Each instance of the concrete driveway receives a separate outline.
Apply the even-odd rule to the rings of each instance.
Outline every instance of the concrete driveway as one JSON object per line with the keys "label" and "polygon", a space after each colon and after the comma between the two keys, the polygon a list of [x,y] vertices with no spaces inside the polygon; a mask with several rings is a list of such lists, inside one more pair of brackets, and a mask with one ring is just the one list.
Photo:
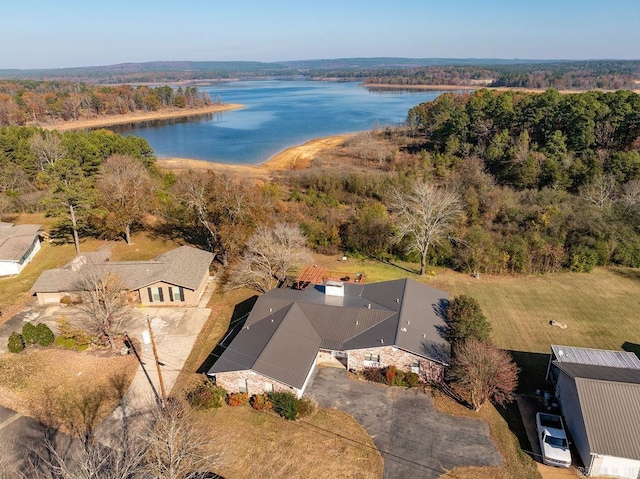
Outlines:
{"label": "concrete driveway", "polygon": [[448,470],[458,466],[486,466],[499,465],[503,462],[490,437],[488,425],[482,421],[451,416],[438,412],[434,407],[430,397],[418,390],[384,386],[346,378],[345,370],[337,368],[318,368],[306,392],[314,395],[321,406],[340,409],[353,415],[372,437],[385,461],[383,479],[419,478],[436,478]]}

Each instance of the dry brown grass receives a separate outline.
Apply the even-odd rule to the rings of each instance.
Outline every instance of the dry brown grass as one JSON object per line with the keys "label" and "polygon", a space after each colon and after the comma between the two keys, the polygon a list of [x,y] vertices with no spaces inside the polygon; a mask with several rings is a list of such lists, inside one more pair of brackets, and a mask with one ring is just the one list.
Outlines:
{"label": "dry brown grass", "polygon": [[92,414],[96,424],[109,414],[115,407],[128,388],[139,366],[136,359],[133,355],[121,356],[110,351],[93,349],[81,353],[60,348],[44,348],[32,347],[19,354],[6,354],[0,357],[0,404],[15,410],[22,414],[38,419],[47,424],[69,430],[65,426],[71,422],[81,424],[85,419],[80,417]]}
{"label": "dry brown grass", "polygon": [[137,232],[132,235],[132,244],[128,245],[124,240],[112,242],[111,259],[114,261],[128,261],[149,260],[154,258],[159,255],[182,245],[178,242],[160,237],[152,236],[146,232]]}
{"label": "dry brown grass", "polygon": [[247,406],[229,407],[225,406],[213,412],[201,412],[202,420],[208,422],[211,433],[211,451],[221,455],[222,465],[217,472],[225,477],[236,479],[260,477],[297,478],[381,478],[383,469],[383,460],[371,439],[364,430],[349,414],[333,409],[320,409],[307,419],[293,422],[282,419],[274,414],[255,411]]}
{"label": "dry brown grass", "polygon": [[503,459],[503,465],[494,467],[461,467],[455,468],[441,477],[447,479],[537,479],[541,478],[535,462],[520,449],[517,438],[510,430],[508,425],[493,405],[485,404],[480,411],[476,412],[470,410],[436,391],[433,398],[434,405],[439,411],[456,416],[467,417],[484,421],[489,425],[491,436],[495,445]]}

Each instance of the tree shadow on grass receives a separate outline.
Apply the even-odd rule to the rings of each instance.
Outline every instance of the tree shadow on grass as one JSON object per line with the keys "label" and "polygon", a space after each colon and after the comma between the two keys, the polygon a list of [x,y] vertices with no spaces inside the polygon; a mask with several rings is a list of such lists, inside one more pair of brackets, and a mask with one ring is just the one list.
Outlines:
{"label": "tree shadow on grass", "polygon": [[634,353],[640,360],[640,344],[627,342],[623,342],[622,349],[625,351]]}
{"label": "tree shadow on grass", "polygon": [[228,329],[214,349],[200,366],[196,372],[200,374],[206,374],[209,370],[240,331],[244,325],[248,316],[256,302],[259,296],[255,295],[237,304],[234,308]]}
{"label": "tree shadow on grass", "polygon": [[640,282],[640,269],[635,268],[619,267],[612,267],[607,269],[616,275],[624,278]]}
{"label": "tree shadow on grass", "polygon": [[[533,395],[538,390],[542,392],[549,387],[545,379],[549,354],[511,350],[509,352],[520,370],[518,387],[515,394]],[[517,438],[520,444],[520,448],[526,451],[531,451],[531,447],[517,403],[515,401],[504,407],[497,406],[496,408],[499,413],[507,423],[509,428]]]}
{"label": "tree shadow on grass", "polygon": [[394,263],[388,260],[376,257],[372,257],[374,260],[383,264],[391,266],[397,268],[401,270],[415,275],[419,275],[420,271],[407,268],[400,265]]}

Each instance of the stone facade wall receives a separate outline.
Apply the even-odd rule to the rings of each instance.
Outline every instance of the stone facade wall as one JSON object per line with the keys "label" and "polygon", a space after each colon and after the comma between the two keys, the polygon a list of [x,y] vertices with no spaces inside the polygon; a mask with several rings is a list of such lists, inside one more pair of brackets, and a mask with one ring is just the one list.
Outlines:
{"label": "stone facade wall", "polygon": [[[381,347],[352,350],[348,350],[348,369],[361,370],[368,366],[381,367],[386,367],[392,365],[401,370],[406,371],[410,371],[414,361],[418,361],[420,365],[419,374],[422,380],[439,382],[443,379],[444,367],[442,364],[408,352],[393,346],[385,346]],[[370,354],[379,357],[379,365],[365,364],[365,358]]]}
{"label": "stone facade wall", "polygon": [[273,385],[273,391],[279,391],[283,390],[292,392],[299,397],[301,396],[301,391],[297,389],[271,379],[249,370],[241,370],[243,371],[219,372],[214,374],[216,384],[224,388],[229,392],[239,392],[239,381],[245,379],[249,396],[256,394],[260,394],[265,393],[265,383],[269,383]]}

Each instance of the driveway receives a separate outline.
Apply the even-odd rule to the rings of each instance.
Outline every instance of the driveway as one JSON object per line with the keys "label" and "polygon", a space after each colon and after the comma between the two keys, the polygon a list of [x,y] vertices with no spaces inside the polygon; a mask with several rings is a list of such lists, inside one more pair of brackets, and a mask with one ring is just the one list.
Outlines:
{"label": "driveway", "polygon": [[488,425],[482,421],[451,416],[438,412],[434,407],[430,397],[418,390],[392,387],[348,379],[345,370],[337,368],[318,368],[307,390],[307,394],[313,394],[321,406],[340,409],[352,415],[370,434],[385,460],[383,479],[419,478],[436,478],[456,466],[488,466],[499,465],[503,462],[490,437]]}

